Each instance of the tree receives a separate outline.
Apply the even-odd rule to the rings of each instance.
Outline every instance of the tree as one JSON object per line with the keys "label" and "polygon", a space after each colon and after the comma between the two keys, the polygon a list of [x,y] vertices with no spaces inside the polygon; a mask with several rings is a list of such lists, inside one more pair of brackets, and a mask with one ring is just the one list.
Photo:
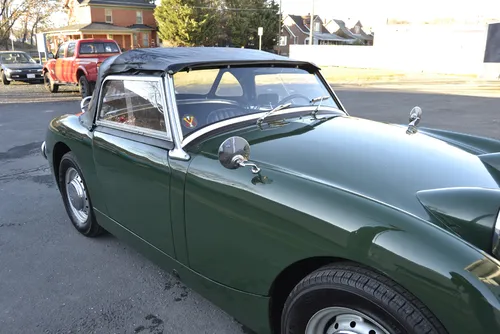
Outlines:
{"label": "tree", "polygon": [[193,1],[187,0],[161,0],[160,5],[155,8],[154,14],[159,26],[159,34],[160,38],[175,46],[191,46],[196,45],[203,41],[205,37],[203,33],[205,26],[208,22],[212,23],[207,14],[201,16],[195,7]]}
{"label": "tree", "polygon": [[259,26],[264,27],[263,49],[272,49],[277,42],[278,34],[277,30],[279,6],[274,1],[262,0],[161,0],[160,4],[155,11],[155,17],[159,26],[159,36],[170,44],[177,46],[190,46],[194,45],[213,46],[221,44],[239,47],[258,47],[258,39],[257,31]]}
{"label": "tree", "polygon": [[9,46],[8,45],[8,41],[12,31],[11,31],[13,26],[19,18],[24,11],[32,4],[32,0],[26,1],[20,1],[22,2],[11,0],[0,0],[0,42],[5,43],[5,47]]}
{"label": "tree", "polygon": [[33,44],[33,36],[37,31],[39,26],[46,23],[47,20],[56,9],[60,0],[0,0],[0,41],[5,43],[7,48],[9,38],[12,33],[13,28],[16,23],[20,21],[22,28],[22,38],[23,42],[26,42],[29,32],[31,44]]}
{"label": "tree", "polygon": [[225,5],[227,13],[223,15],[228,18],[227,33],[231,45],[241,47],[258,47],[258,27],[263,27],[264,31],[262,38],[262,49],[272,49],[277,42],[278,34],[277,29],[279,17],[278,18],[279,7],[274,1],[260,0],[225,0]]}
{"label": "tree", "polygon": [[34,36],[38,31],[40,27],[49,23],[49,19],[52,14],[57,11],[60,6],[60,0],[38,0],[37,5],[35,6],[31,6],[21,15],[20,19],[23,23],[22,34],[22,42],[25,44],[29,37],[30,44],[34,45]]}

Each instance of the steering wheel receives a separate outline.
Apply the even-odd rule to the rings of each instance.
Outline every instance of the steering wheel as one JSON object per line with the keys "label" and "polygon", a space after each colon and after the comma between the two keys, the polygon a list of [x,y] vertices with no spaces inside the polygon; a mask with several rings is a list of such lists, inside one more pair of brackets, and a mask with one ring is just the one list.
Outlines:
{"label": "steering wheel", "polygon": [[281,105],[284,104],[290,100],[292,100],[298,98],[306,100],[308,103],[309,105],[311,101],[310,100],[307,96],[300,94],[293,94],[284,98],[280,101],[279,101],[277,105]]}

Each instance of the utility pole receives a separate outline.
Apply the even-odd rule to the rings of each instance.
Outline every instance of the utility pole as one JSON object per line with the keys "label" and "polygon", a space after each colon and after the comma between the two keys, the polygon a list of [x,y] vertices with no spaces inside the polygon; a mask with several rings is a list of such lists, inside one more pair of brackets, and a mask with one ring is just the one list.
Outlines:
{"label": "utility pole", "polygon": [[311,0],[312,4],[310,20],[310,28],[309,45],[312,46],[313,44],[313,29],[314,11],[314,0]]}
{"label": "utility pole", "polygon": [[282,19],[282,0],[280,0],[279,11],[279,16],[278,33],[278,55],[282,54],[281,53],[281,37]]}

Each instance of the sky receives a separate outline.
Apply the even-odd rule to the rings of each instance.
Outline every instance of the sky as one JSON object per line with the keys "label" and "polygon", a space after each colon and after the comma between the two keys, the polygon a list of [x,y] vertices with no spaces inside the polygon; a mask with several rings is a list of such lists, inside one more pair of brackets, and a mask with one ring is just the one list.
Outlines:
{"label": "sky", "polygon": [[[360,0],[350,1],[328,0],[314,0],[314,12],[323,18],[330,19],[334,18],[360,20],[365,25],[375,25],[385,23],[387,18],[392,18],[405,19],[410,21],[415,20],[429,20],[437,18],[473,19],[481,16],[486,18],[495,17],[500,19],[500,0],[478,0],[470,1],[446,0]],[[311,12],[312,0],[281,0],[283,11],[288,14],[307,14]]]}

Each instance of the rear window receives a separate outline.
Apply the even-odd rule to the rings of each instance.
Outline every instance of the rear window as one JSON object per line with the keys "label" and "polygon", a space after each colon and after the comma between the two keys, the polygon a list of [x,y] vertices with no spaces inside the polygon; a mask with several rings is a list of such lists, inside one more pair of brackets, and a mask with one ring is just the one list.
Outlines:
{"label": "rear window", "polygon": [[120,52],[118,47],[116,43],[110,42],[86,42],[80,44],[80,54],[88,54],[109,53],[118,53]]}

